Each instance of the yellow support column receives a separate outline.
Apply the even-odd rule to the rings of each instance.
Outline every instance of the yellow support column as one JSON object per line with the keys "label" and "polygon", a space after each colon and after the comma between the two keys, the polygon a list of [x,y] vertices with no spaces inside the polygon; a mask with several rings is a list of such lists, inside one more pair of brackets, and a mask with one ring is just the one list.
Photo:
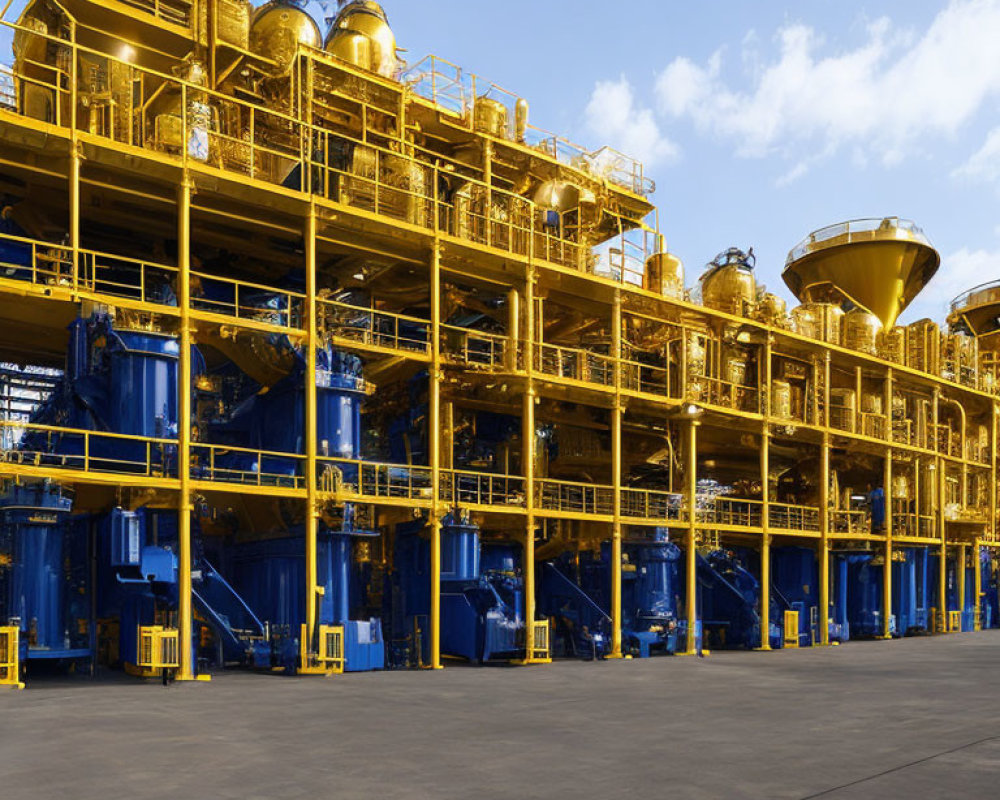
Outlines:
{"label": "yellow support column", "polygon": [[698,422],[692,419],[687,422],[685,455],[686,479],[685,491],[688,514],[688,523],[686,539],[686,593],[685,606],[687,621],[687,634],[685,655],[696,655],[698,651],[696,627],[698,617],[697,610],[697,561],[696,538],[697,516],[696,510],[697,488],[697,432]]}
{"label": "yellow support column", "polygon": [[[770,568],[771,542],[769,534],[769,446],[770,438],[769,425],[765,421],[761,437],[760,469],[762,488],[761,520],[762,532],[760,555],[761,564],[760,569],[760,599],[761,608],[760,613],[761,639],[759,649],[765,651],[771,650],[769,633],[770,627],[771,567]],[[789,636],[786,630],[785,637]],[[797,630],[795,633],[797,642]]]}
{"label": "yellow support column", "polygon": [[973,627],[974,631],[978,631],[982,630],[981,610],[982,598],[981,549],[981,541],[977,538],[974,543],[973,554],[974,590]]}
{"label": "yellow support column", "polygon": [[317,649],[317,602],[321,590],[318,585],[317,544],[319,520],[317,498],[317,390],[316,385],[318,334],[316,299],[317,221],[315,204],[311,204],[303,231],[306,275],[306,368],[304,378],[305,384],[305,478],[306,500],[305,555],[306,592],[304,641],[299,644],[302,661],[300,668],[303,673],[318,672],[326,674],[329,670],[326,665],[317,664],[314,659]]}
{"label": "yellow support column", "polygon": [[177,191],[178,239],[178,299],[180,314],[180,340],[178,396],[178,475],[180,486],[178,501],[178,629],[180,665],[176,677],[180,681],[195,680],[192,623],[192,564],[190,472],[192,416],[191,393],[191,359],[192,333],[190,315],[190,215],[193,186],[189,175],[185,173]]}
{"label": "yellow support column", "polygon": [[79,290],[80,280],[80,255],[81,243],[80,220],[80,178],[81,156],[79,143],[74,132],[70,147],[69,172],[69,236],[71,251],[72,284],[74,291]]}
{"label": "yellow support column", "polygon": [[944,510],[946,495],[945,469],[943,460],[938,456],[937,461],[937,514],[941,540],[939,566],[938,617],[937,632],[948,632],[947,574],[947,547],[945,519],[945,510]]}
{"label": "yellow support column", "polygon": [[956,570],[957,592],[958,601],[959,621],[959,632],[963,631],[963,622],[965,605],[966,585],[966,566],[967,546],[961,543],[958,547]]}
{"label": "yellow support column", "polygon": [[615,290],[612,319],[612,354],[615,364],[615,396],[614,405],[611,411],[612,447],[613,518],[610,566],[611,572],[611,599],[612,636],[610,658],[620,658],[622,654],[622,532],[621,511],[622,477],[622,435],[623,409],[621,394],[622,320],[622,302],[620,290]]}
{"label": "yellow support column", "polygon": [[889,442],[885,452],[883,483],[885,518],[884,522],[886,539],[884,553],[885,562],[884,567],[882,604],[883,618],[883,629],[882,636],[885,640],[891,638],[892,594],[893,516],[893,505],[892,482],[893,478],[892,461],[893,452],[891,444],[892,436],[892,418],[893,376],[892,367],[887,367],[886,373],[883,404],[886,410],[886,435]]}
{"label": "yellow support column", "polygon": [[441,385],[441,301],[440,268],[441,248],[440,241],[435,239],[432,251],[430,291],[431,295],[431,319],[432,359],[429,378],[429,408],[428,435],[429,457],[432,480],[432,498],[430,515],[431,559],[430,592],[430,665],[432,669],[442,669],[440,645],[441,543],[440,473],[441,461],[440,435],[441,409],[440,391]]}
{"label": "yellow support column", "polygon": [[829,646],[829,611],[830,599],[829,526],[830,444],[829,433],[824,431],[821,448],[820,473],[820,523],[819,580],[819,644]]}

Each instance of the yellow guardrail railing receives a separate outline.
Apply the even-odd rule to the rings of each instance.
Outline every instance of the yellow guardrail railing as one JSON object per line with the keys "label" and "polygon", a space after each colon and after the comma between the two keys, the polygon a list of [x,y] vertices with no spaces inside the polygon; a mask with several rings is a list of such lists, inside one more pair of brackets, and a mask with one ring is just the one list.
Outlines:
{"label": "yellow guardrail railing", "polygon": [[622,360],[620,364],[622,390],[631,391],[663,397],[670,396],[670,372],[666,366],[653,365],[631,360]]}
{"label": "yellow guardrail railing", "polygon": [[428,467],[374,462],[357,459],[329,458],[323,457],[319,459],[319,481],[320,490],[327,493],[343,492],[363,498],[390,499],[431,500],[432,488],[432,470]]}
{"label": "yellow guardrail railing", "polygon": [[19,689],[23,689],[24,685],[20,680],[19,651],[19,626],[2,626],[0,630],[0,686],[12,686]]}
{"label": "yellow guardrail railing", "polygon": [[[259,284],[193,271],[191,275],[192,287],[191,310],[213,313],[239,320],[249,321],[281,328],[301,328],[304,324],[304,313],[305,295]],[[225,295],[225,299],[220,299],[217,295]]]}
{"label": "yellow guardrail railing", "polygon": [[614,506],[614,489],[610,486],[546,479],[542,479],[535,482],[536,505],[539,509],[555,512],[585,514],[612,515]]}
{"label": "yellow guardrail railing", "polygon": [[203,481],[237,484],[242,486],[273,487],[300,489],[305,487],[304,467],[307,459],[301,454],[198,442],[191,443],[191,477]]}
{"label": "yellow guardrail railing", "polygon": [[567,379],[604,386],[613,386],[615,382],[615,363],[613,357],[582,349],[541,343],[536,345],[535,354],[535,369],[546,376]]}
{"label": "yellow guardrail railing", "polygon": [[[173,477],[177,440],[147,437],[37,424],[28,422],[0,420],[0,428],[17,430],[22,437],[16,446],[0,450],[0,461],[11,464],[97,473],[108,473],[162,477]],[[61,445],[78,452],[56,452],[56,445]]]}
{"label": "yellow guardrail railing", "polygon": [[179,633],[177,629],[160,626],[139,626],[138,634],[137,667],[150,670],[163,670],[179,668]]}
{"label": "yellow guardrail railing", "polygon": [[418,318],[345,303],[328,299],[321,298],[316,302],[321,327],[332,336],[352,342],[411,353],[428,354],[431,348],[430,321]]}
{"label": "yellow guardrail railing", "polygon": [[525,481],[524,477],[462,470],[449,470],[441,474],[441,500],[458,505],[501,506],[523,507],[525,502]]}
{"label": "yellow guardrail railing", "polygon": [[57,244],[11,234],[0,234],[0,245],[3,249],[4,256],[0,260],[0,278],[16,279],[37,285],[54,286],[71,286],[73,279],[73,266],[72,251],[67,247]]}
{"label": "yellow guardrail railing", "polygon": [[450,362],[472,367],[499,368],[511,366],[509,357],[511,341],[508,337],[450,325],[441,325],[441,355]]}
{"label": "yellow guardrail railing", "polygon": [[698,508],[696,514],[696,521],[708,525],[722,525],[727,526],[760,528],[762,516],[762,502],[757,500],[727,497],[716,497],[713,501]]}
{"label": "yellow guardrail railing", "polygon": [[830,510],[829,515],[829,524],[831,533],[858,534],[871,533],[871,525],[869,513],[863,510]]}
{"label": "yellow guardrail railing", "polygon": [[681,494],[657,490],[630,488],[622,488],[621,515],[626,518],[656,520],[667,522],[673,521],[682,522],[686,521],[688,517],[686,511],[683,507],[683,498]]}
{"label": "yellow guardrail railing", "polygon": [[769,503],[769,524],[772,529],[789,530],[797,530],[815,532],[820,531],[820,510],[814,507],[776,503]]}

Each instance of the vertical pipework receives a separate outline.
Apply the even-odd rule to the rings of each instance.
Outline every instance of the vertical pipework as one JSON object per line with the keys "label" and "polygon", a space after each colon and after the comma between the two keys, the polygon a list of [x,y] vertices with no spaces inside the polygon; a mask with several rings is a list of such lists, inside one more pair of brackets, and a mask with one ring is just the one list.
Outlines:
{"label": "vertical pipework", "polygon": [[180,320],[180,341],[178,395],[178,473],[180,488],[178,503],[178,626],[180,667],[177,676],[178,680],[191,680],[195,679],[192,633],[192,552],[191,529],[190,476],[192,409],[191,398],[191,359],[192,337],[190,314],[190,219],[192,187],[191,177],[185,172],[177,191],[178,239],[177,249]]}
{"label": "vertical pipework", "polygon": [[[765,422],[762,431],[760,457],[760,477],[762,488],[761,523],[762,528],[760,594],[761,609],[760,616],[761,637],[760,650],[770,650],[770,607],[771,585],[770,554],[771,546],[769,531],[769,449],[770,439],[769,424]],[[799,632],[795,631],[796,640]],[[786,629],[785,638],[789,635]]]}
{"label": "vertical pipework", "polygon": [[697,471],[697,420],[691,420],[687,423],[686,438],[686,503],[688,511],[688,526],[686,540],[686,595],[685,604],[687,620],[687,632],[686,653],[693,656],[697,651],[696,627],[697,623],[697,579],[696,524],[697,520],[696,505]]}
{"label": "vertical pipework", "polygon": [[947,596],[946,592],[947,562],[947,544],[945,528],[945,506],[946,484],[944,462],[938,455],[937,460],[937,512],[941,543],[940,545],[939,576],[938,629],[943,632],[947,632]]}
{"label": "vertical pipework", "polygon": [[512,287],[508,292],[507,299],[507,334],[508,338],[505,365],[506,371],[513,372],[517,370],[520,312],[520,295],[517,289]]}
{"label": "vertical pipework", "polygon": [[432,669],[441,669],[440,647],[441,543],[440,506],[440,441],[441,403],[440,399],[441,365],[440,341],[441,337],[441,302],[440,269],[441,245],[436,239],[432,247],[430,291],[431,295],[431,322],[432,360],[429,379],[429,418],[427,434],[432,482],[432,496],[430,518],[431,555],[430,596],[430,660]]}
{"label": "vertical pipework", "polygon": [[613,502],[612,542],[610,563],[611,575],[611,608],[612,626],[611,657],[620,657],[622,641],[622,533],[621,510],[622,476],[622,424],[624,410],[621,397],[622,317],[622,302],[620,290],[615,290],[612,318],[612,355],[616,366],[614,375],[615,383],[615,401],[611,412],[612,432],[612,468]]}
{"label": "vertical pipework", "polygon": [[981,616],[982,589],[981,548],[981,541],[977,537],[974,542],[973,553],[974,591],[973,616],[973,630],[978,631],[982,629]]}
{"label": "vertical pipework", "polygon": [[[305,384],[305,444],[306,496],[305,563],[306,582],[305,597],[306,642],[301,651],[308,660],[313,650],[316,633],[318,592],[317,545],[318,530],[317,481],[317,364],[318,332],[316,298],[317,284],[316,274],[317,254],[317,221],[315,205],[311,203],[303,231],[306,280],[306,327],[307,331]],[[312,664],[303,664],[302,668],[308,668]]]}

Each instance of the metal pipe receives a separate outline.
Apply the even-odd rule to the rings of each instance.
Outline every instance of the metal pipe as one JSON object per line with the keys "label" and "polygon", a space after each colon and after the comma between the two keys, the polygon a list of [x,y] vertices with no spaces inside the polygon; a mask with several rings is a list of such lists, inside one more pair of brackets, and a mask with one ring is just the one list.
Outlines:
{"label": "metal pipe", "polygon": [[891,443],[887,446],[884,461],[883,487],[885,510],[885,531],[886,539],[884,556],[885,560],[884,568],[882,601],[883,617],[883,637],[887,639],[891,637],[892,593],[893,515],[892,472],[892,418],[893,372],[892,367],[887,367],[884,388],[884,403],[886,416],[886,438]]}
{"label": "metal pipe", "polygon": [[966,583],[966,565],[967,545],[963,543],[958,546],[956,573],[959,619],[959,625],[958,632],[962,632],[963,626],[965,605]]}
{"label": "metal pipe", "polygon": [[[535,615],[535,483],[536,445],[535,424],[534,351],[538,335],[535,313],[535,273],[533,265],[529,264],[526,272],[524,309],[525,313],[524,336],[526,383],[522,399],[522,470],[525,482],[525,538],[523,571],[525,578],[525,663],[532,663],[534,654],[532,625]],[[529,252],[533,251],[533,244],[529,244]]]}
{"label": "metal pipe", "polygon": [[185,172],[177,191],[178,239],[178,301],[180,309],[180,341],[178,395],[178,466],[180,489],[178,500],[178,607],[179,665],[177,680],[195,680],[192,628],[192,552],[191,529],[190,474],[192,412],[191,395],[191,359],[192,337],[190,314],[191,297],[190,276],[190,209],[193,186],[190,176]]}

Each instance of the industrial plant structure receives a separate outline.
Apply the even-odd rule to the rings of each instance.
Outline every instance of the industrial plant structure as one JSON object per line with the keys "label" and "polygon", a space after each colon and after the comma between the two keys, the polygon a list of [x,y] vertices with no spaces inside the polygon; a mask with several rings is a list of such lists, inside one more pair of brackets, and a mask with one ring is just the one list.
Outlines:
{"label": "industrial plant structure", "polygon": [[687,289],[681,262],[665,250],[641,163],[607,148],[591,152],[531,125],[527,101],[438,57],[402,64],[385,11],[371,0],[340,1],[324,30],[295,0],[273,0],[255,10],[246,0],[31,0],[19,14],[3,13],[15,49],[0,101],[0,400],[0,683],[17,684],[37,670],[110,664],[138,675],[196,679],[221,666],[303,674],[441,665],[448,656],[475,662],[695,654],[719,647],[793,647],[997,625],[997,411],[1000,406],[1000,287],[981,287],[955,300],[946,331],[929,319],[899,327],[896,318],[939,268],[939,256],[918,227],[895,217],[844,223],[812,233],[790,252],[783,278],[802,304],[792,309],[756,285],[752,255],[729,248]]}

